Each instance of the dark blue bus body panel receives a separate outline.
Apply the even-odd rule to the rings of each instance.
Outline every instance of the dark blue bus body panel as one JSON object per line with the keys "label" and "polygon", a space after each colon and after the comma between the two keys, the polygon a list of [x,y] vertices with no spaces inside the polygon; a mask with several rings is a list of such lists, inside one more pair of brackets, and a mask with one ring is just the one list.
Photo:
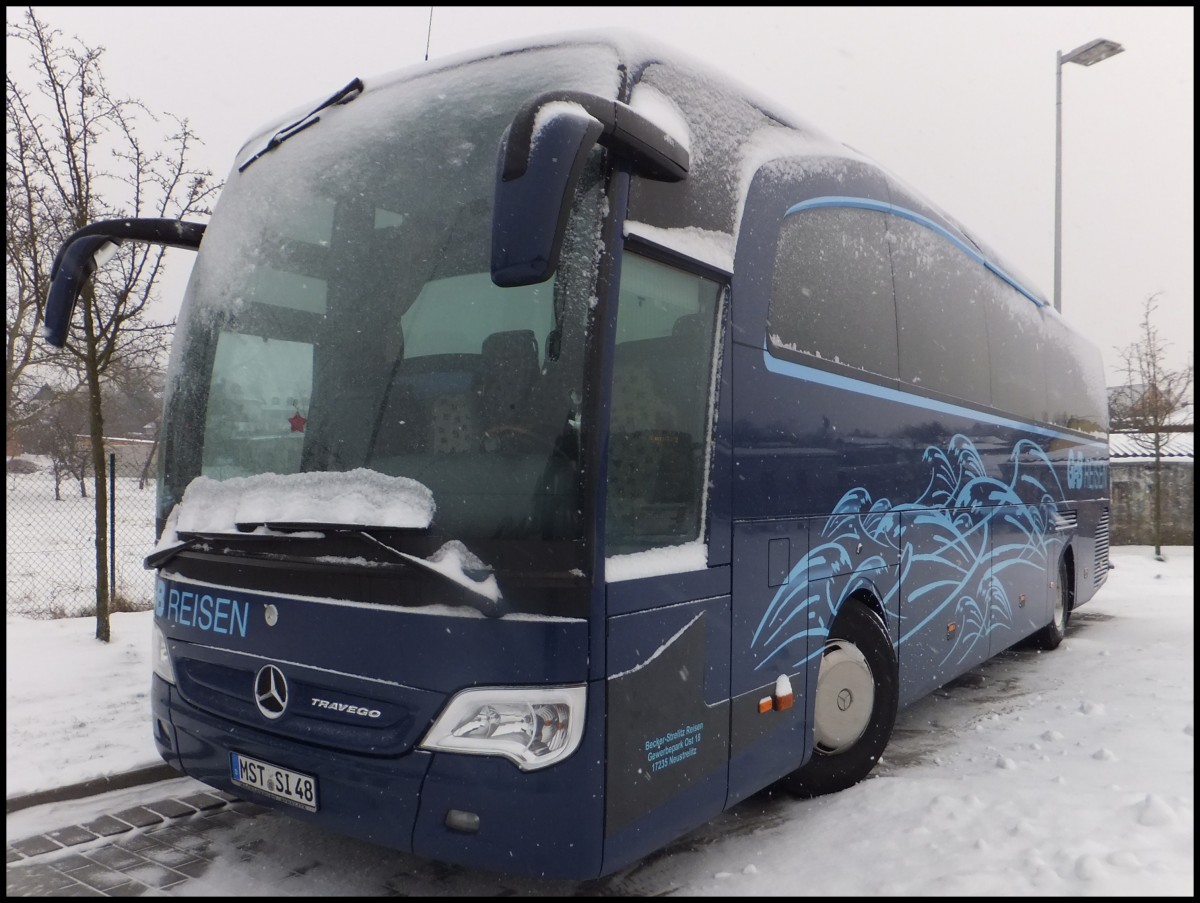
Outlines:
{"label": "dark blue bus body panel", "polygon": [[[219,589],[185,579],[161,579],[156,619],[168,638],[178,684],[171,688],[156,676],[153,704],[158,746],[164,758],[199,780],[340,832],[443,861],[557,877],[598,874],[602,846],[604,733],[603,684],[592,684],[582,742],[573,756],[553,768],[528,773],[502,758],[427,752],[415,747],[452,694],[467,687],[587,683],[588,624],[580,619],[552,618],[488,619],[469,609],[442,608],[438,613]],[[318,813],[312,814],[248,791],[230,780],[231,751],[317,778]],[[273,721],[262,715],[254,701],[255,674],[270,662],[288,681],[289,699],[284,715]],[[445,825],[450,809],[478,815],[478,831],[464,834]],[[267,618],[267,606],[275,606],[274,625]]]}
{"label": "dark blue bus body panel", "polygon": [[[873,600],[897,648],[903,706],[1034,632],[1050,620],[1050,588],[1067,544],[1081,578],[1073,588],[1075,606],[1087,601],[1100,581],[1090,563],[1101,559],[1100,545],[1061,528],[1055,513],[1078,517],[1080,527],[1104,516],[1096,488],[1068,479],[1072,459],[1106,467],[1104,442],[1064,430],[1023,424],[1001,413],[863,373],[851,375],[815,358],[775,356],[766,333],[780,231],[788,210],[815,199],[831,205],[866,202],[924,220],[966,246],[971,243],[952,222],[857,162],[839,160],[831,175],[817,167],[760,171],[749,189],[736,257],[732,304],[733,456],[734,611],[732,686],[734,699],[754,683],[746,677],[778,662],[807,674],[807,687],[814,688],[823,640],[842,603],[853,594]],[[772,767],[750,767],[747,785],[806,759],[811,736],[792,751],[768,756]],[[730,800],[738,799],[738,723],[735,703]],[[864,320],[856,327],[867,332],[877,325]]]}
{"label": "dark blue bus body panel", "polygon": [[725,807],[729,742],[729,659],[730,625],[729,566],[698,571],[608,583],[607,594],[611,615],[607,621],[605,836],[604,874],[625,866],[718,814]]}

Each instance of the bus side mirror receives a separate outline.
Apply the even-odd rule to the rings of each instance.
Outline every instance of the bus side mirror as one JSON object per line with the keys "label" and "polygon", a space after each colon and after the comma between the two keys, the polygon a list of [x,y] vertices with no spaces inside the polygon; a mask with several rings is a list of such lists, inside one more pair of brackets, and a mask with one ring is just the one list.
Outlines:
{"label": "bus side mirror", "polygon": [[596,142],[631,160],[637,173],[652,178],[678,182],[687,176],[691,156],[684,145],[661,127],[621,102],[580,92],[563,91],[538,95],[523,103],[500,143],[493,210],[491,275],[495,285],[506,287],[536,284],[549,279],[555,271],[572,199],[586,157]]}
{"label": "bus side mirror", "polygon": [[65,345],[68,330],[82,286],[115,251],[119,245],[104,236],[89,236],[76,239],[72,236],[63,245],[56,257],[51,273],[51,282],[46,301],[43,325],[43,337],[54,347],[61,348]]}
{"label": "bus side mirror", "polygon": [[71,321],[83,284],[110,258],[122,241],[130,240],[161,244],[165,246],[197,249],[205,231],[205,224],[165,219],[117,219],[96,222],[80,229],[67,238],[60,248],[51,268],[51,284],[47,294],[42,335],[51,346],[62,348],[65,344]]}

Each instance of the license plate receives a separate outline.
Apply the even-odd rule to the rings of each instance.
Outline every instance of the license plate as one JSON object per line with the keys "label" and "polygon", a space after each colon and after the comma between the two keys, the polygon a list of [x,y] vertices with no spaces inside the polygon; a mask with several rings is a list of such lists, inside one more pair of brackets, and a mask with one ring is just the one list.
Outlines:
{"label": "license plate", "polygon": [[231,752],[231,776],[234,783],[261,793],[311,812],[317,812],[317,782],[315,777],[283,768],[273,764],[245,756],[236,752]]}

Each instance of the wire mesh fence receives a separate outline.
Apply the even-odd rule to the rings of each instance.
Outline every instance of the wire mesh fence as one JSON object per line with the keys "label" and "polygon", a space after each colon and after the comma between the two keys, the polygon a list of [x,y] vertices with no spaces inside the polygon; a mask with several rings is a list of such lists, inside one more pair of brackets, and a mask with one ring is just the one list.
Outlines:
{"label": "wire mesh fence", "polygon": [[[96,518],[93,478],[89,475],[82,485],[78,479],[63,474],[57,481],[51,460],[36,455],[8,459],[6,469],[6,615],[37,618],[94,616],[96,609]],[[154,595],[154,575],[143,568],[143,561],[155,545],[155,485],[152,473],[145,477],[145,453],[140,454],[115,454],[110,458],[115,476],[109,483],[111,495],[110,566],[113,574],[110,611],[138,611],[152,608]]]}

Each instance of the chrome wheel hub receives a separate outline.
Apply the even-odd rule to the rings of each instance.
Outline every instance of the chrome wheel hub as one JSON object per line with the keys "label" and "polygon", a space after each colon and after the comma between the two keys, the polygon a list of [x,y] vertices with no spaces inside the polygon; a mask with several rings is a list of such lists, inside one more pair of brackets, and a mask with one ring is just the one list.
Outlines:
{"label": "chrome wheel hub", "polygon": [[873,675],[864,655],[855,645],[843,640],[829,640],[826,645],[819,671],[815,702],[815,721],[814,732],[817,749],[827,754],[841,753],[853,746],[867,729],[873,710],[875,689]]}

